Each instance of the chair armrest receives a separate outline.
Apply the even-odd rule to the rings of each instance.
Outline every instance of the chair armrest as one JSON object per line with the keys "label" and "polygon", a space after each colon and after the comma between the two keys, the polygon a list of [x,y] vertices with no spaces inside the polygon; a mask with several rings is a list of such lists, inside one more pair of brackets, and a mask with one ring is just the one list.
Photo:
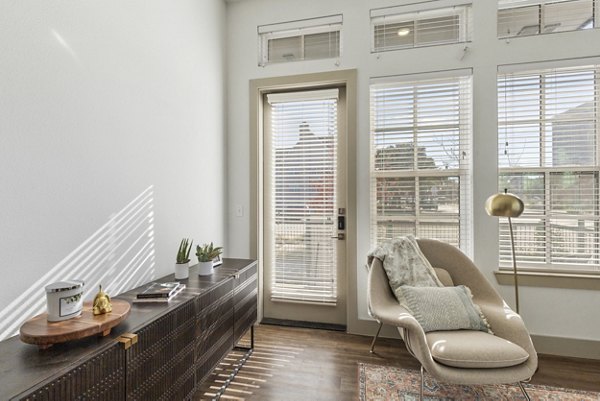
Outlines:
{"label": "chair armrest", "polygon": [[494,304],[483,303],[479,305],[489,324],[495,336],[508,340],[522,347],[530,356],[528,363],[533,363],[537,368],[537,354],[528,331],[522,318],[505,303],[501,306]]}

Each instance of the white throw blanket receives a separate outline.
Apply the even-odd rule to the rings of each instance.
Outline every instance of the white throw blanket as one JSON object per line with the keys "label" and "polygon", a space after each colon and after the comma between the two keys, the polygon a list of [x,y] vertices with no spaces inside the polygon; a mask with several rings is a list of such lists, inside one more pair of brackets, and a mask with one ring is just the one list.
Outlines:
{"label": "white throw blanket", "polygon": [[396,289],[403,285],[431,287],[439,287],[444,286],[437,277],[433,268],[429,262],[422,253],[414,236],[401,237],[382,243],[369,253],[368,258],[369,267],[375,257],[382,260],[384,268],[388,277],[391,289],[396,293]]}

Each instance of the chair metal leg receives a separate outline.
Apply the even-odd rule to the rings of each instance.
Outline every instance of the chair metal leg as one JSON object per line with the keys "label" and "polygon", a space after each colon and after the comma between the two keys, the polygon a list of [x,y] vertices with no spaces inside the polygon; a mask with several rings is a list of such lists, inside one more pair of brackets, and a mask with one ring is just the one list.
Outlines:
{"label": "chair metal leg", "polygon": [[383,323],[381,322],[380,321],[378,329],[372,341],[370,348],[370,353],[374,353],[374,348],[376,340],[378,337],[378,336],[380,333]]}
{"label": "chair metal leg", "polygon": [[528,394],[520,381],[518,382],[517,382],[519,387],[521,390],[524,396],[527,401],[531,401],[531,400]]}
{"label": "chair metal leg", "polygon": [[424,369],[422,365],[421,366],[420,370],[421,376],[420,394],[419,400],[422,401],[423,401],[424,387]]}

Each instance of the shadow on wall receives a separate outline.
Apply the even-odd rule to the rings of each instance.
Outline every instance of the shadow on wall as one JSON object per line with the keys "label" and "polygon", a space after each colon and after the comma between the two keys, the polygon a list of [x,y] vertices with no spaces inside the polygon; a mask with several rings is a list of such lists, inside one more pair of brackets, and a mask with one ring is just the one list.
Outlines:
{"label": "shadow on wall", "polygon": [[29,318],[46,310],[46,296],[44,287],[50,283],[71,279],[80,279],[85,281],[84,299],[91,300],[98,290],[98,285],[102,284],[104,290],[111,295],[116,295],[155,279],[155,268],[153,198],[153,186],[150,186],[120,211],[112,215],[106,223],[36,282],[27,289],[15,300],[0,311],[0,340],[16,335],[22,323]]}

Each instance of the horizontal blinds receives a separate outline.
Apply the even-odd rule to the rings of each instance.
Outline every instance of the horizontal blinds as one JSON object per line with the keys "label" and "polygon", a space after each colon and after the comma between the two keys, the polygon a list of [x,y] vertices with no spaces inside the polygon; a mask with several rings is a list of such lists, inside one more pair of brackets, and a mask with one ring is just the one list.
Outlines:
{"label": "horizontal blinds", "polygon": [[[514,219],[517,259],[519,263],[535,267],[558,266],[562,269],[597,270],[600,263],[600,212],[598,141],[598,113],[600,68],[595,66],[531,70],[498,75],[498,140],[499,190],[506,188],[521,197],[525,203],[525,211],[520,218]],[[507,221],[500,220],[500,264],[507,267],[512,263]]]}
{"label": "horizontal blinds", "polygon": [[470,4],[445,8],[377,16],[371,18],[372,32],[372,50],[376,52],[406,48],[463,42],[471,40]]}
{"label": "horizontal blinds", "polygon": [[298,100],[273,97],[269,100],[272,109],[271,144],[272,152],[270,174],[272,185],[271,203],[272,207],[270,222],[273,234],[271,292],[271,300],[295,301],[326,304],[335,304],[337,300],[337,264],[336,243],[332,238],[337,234],[336,215],[337,115],[337,92],[315,92],[315,101],[305,96]]}
{"label": "horizontal blinds", "polygon": [[498,0],[498,37],[507,37],[524,36],[557,32],[571,31],[594,28],[594,0],[562,0],[547,1],[515,0]]}
{"label": "horizontal blinds", "polygon": [[341,37],[342,19],[340,15],[331,17],[318,18],[260,27],[259,32],[260,43],[259,48],[259,64],[264,65],[271,63],[316,59],[335,58],[340,56],[341,48]]}
{"label": "horizontal blinds", "polygon": [[467,76],[427,79],[412,76],[410,81],[400,77],[395,84],[388,78],[385,83],[371,84],[371,239],[373,244],[401,235],[413,234],[420,237],[435,238],[460,246],[469,253],[471,179],[471,77]]}

